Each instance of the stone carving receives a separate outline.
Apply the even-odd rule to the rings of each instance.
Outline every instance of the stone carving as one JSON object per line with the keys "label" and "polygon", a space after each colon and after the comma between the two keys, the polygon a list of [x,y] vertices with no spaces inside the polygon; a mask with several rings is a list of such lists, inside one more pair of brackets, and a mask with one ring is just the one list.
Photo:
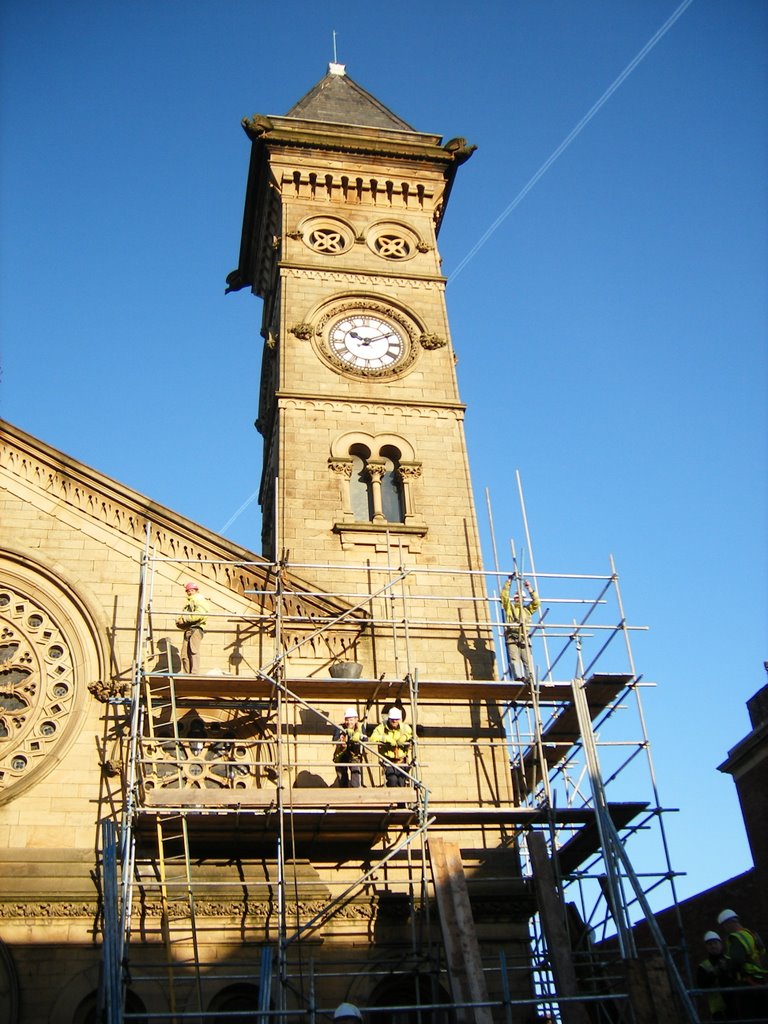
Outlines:
{"label": "stone carving", "polygon": [[302,322],[294,325],[290,328],[290,332],[301,340],[310,340],[314,332],[312,324]]}
{"label": "stone carving", "polygon": [[379,460],[369,459],[366,463],[365,470],[370,480],[380,482],[387,469],[387,463],[383,460]]}
{"label": "stone carving", "polygon": [[435,333],[422,333],[419,337],[419,342],[424,349],[429,350],[434,350],[445,346],[447,342],[445,338]]}
{"label": "stone carving", "polygon": [[273,129],[273,123],[269,117],[259,114],[255,114],[251,117],[242,118],[241,124],[249,137],[259,137],[267,133]]}
{"label": "stone carving", "polygon": [[420,478],[422,474],[422,463],[407,463],[401,462],[398,467],[400,476],[403,480]]}
{"label": "stone carving", "polygon": [[444,149],[453,155],[455,161],[460,164],[469,159],[472,154],[478,147],[473,144],[468,144],[466,139],[462,137],[454,137],[444,144]]}
{"label": "stone carving", "polygon": [[129,689],[129,684],[112,680],[105,682],[101,680],[95,680],[88,685],[88,690],[97,701],[106,704],[112,699],[125,697]]}
{"label": "stone carving", "polygon": [[329,459],[328,465],[330,470],[335,473],[348,479],[351,479],[353,468],[353,463],[352,459]]}

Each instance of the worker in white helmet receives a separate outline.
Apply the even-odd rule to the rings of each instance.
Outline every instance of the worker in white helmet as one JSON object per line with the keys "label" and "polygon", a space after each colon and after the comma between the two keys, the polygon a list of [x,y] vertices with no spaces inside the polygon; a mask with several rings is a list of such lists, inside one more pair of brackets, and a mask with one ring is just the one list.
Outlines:
{"label": "worker in white helmet", "polygon": [[349,1024],[349,1022],[362,1022],[363,1019],[360,1010],[353,1004],[346,1002],[342,1002],[336,1009],[333,1016],[333,1020],[342,1022],[342,1024]]}
{"label": "worker in white helmet", "polygon": [[738,1017],[749,1020],[768,1020],[768,964],[764,942],[758,934],[745,927],[741,922],[737,913],[731,909],[725,909],[718,916],[717,923],[725,934],[725,955],[733,978],[736,984],[744,988],[738,996],[736,1011]]}
{"label": "worker in white helmet", "polygon": [[362,786],[362,767],[365,732],[364,724],[360,723],[357,711],[353,706],[345,709],[343,722],[335,728],[332,739],[334,746],[333,760],[336,767],[336,773],[339,786],[345,788],[357,788]]}
{"label": "worker in white helmet", "polygon": [[413,733],[411,727],[403,722],[403,714],[401,708],[392,705],[385,713],[386,717],[375,729],[370,738],[370,742],[377,745],[384,770],[387,787],[404,787],[409,785],[410,759],[413,742]]}
{"label": "worker in white helmet", "polygon": [[703,937],[704,945],[708,956],[697,965],[697,988],[712,990],[707,992],[707,1003],[711,1021],[727,1021],[729,1017],[728,1009],[732,1000],[729,994],[718,990],[733,984],[729,963],[724,953],[723,943],[718,933],[714,931],[707,931]]}

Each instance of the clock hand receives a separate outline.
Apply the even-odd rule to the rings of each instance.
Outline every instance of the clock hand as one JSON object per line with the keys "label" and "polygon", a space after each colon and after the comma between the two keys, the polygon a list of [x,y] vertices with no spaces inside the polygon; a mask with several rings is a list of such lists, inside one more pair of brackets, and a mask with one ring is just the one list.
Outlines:
{"label": "clock hand", "polygon": [[354,331],[350,331],[349,336],[365,345],[367,345],[375,341],[376,341],[393,336],[391,332],[380,334],[376,336],[365,338]]}

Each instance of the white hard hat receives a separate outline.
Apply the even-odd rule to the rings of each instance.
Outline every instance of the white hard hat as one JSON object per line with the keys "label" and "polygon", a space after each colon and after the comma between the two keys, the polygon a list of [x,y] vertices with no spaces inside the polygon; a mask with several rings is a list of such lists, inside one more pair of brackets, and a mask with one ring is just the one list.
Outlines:
{"label": "white hard hat", "polygon": [[717,932],[711,930],[704,933],[703,940],[705,943],[711,941],[721,941],[720,937]]}
{"label": "white hard hat", "polygon": [[730,909],[725,909],[718,915],[717,922],[719,924],[723,924],[723,923],[732,919],[738,919],[738,914],[734,911]]}
{"label": "white hard hat", "polygon": [[387,716],[389,719],[396,720],[402,720],[402,714],[401,710],[397,707],[393,707],[388,710]]}
{"label": "white hard hat", "polygon": [[334,1013],[333,1019],[336,1020],[346,1018],[348,1017],[357,1020],[362,1021],[362,1016],[359,1009],[351,1003],[344,1002],[337,1007]]}
{"label": "white hard hat", "polygon": [[344,712],[344,718],[355,718],[359,716],[356,709],[352,707],[347,707]]}

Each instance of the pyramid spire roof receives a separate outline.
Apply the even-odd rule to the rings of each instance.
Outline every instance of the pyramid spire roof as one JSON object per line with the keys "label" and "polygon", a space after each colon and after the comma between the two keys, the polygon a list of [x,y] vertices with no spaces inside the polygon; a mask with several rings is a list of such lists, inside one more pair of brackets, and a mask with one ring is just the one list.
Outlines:
{"label": "pyramid spire roof", "polygon": [[325,76],[290,109],[286,116],[334,124],[342,124],[389,129],[413,131],[412,127],[349,77],[343,64],[331,63]]}

